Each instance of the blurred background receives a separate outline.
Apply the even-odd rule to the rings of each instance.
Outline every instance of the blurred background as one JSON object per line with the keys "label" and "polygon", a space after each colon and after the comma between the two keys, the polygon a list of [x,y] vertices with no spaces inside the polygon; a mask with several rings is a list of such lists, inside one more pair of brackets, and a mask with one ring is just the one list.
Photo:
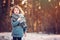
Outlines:
{"label": "blurred background", "polygon": [[11,9],[14,5],[18,5],[22,8],[25,13],[26,20],[27,22],[28,28],[27,32],[33,32],[40,33],[38,32],[46,33],[51,34],[49,33],[56,34],[60,34],[60,0],[0,0],[0,32],[11,32],[12,27],[11,26],[11,21],[10,23],[11,19],[10,21],[11,12],[10,14]]}

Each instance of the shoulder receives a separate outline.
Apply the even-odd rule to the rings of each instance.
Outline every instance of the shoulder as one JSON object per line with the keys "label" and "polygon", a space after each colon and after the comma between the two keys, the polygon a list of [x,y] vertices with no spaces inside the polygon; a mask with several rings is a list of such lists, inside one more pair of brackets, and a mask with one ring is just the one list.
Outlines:
{"label": "shoulder", "polygon": [[19,15],[25,16],[21,13]]}
{"label": "shoulder", "polygon": [[20,17],[24,17],[24,16],[21,12],[19,15]]}
{"label": "shoulder", "polygon": [[16,15],[12,14],[11,17],[12,17]]}

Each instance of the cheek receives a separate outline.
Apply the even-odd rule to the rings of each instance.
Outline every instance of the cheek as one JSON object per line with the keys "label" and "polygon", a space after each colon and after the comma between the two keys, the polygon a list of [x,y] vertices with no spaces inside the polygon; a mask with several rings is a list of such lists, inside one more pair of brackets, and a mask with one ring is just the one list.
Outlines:
{"label": "cheek", "polygon": [[14,14],[16,12],[14,9]]}
{"label": "cheek", "polygon": [[15,11],[18,13],[19,13],[19,10]]}

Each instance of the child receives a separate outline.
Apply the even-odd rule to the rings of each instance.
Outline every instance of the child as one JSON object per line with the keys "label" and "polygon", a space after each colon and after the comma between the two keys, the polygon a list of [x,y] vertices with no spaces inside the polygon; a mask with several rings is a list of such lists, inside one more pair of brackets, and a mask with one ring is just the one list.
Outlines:
{"label": "child", "polygon": [[11,20],[12,28],[12,32],[13,40],[22,40],[23,35],[26,31],[27,26],[26,23],[26,22],[23,11],[22,10],[18,5],[17,5],[13,7],[12,12]]}

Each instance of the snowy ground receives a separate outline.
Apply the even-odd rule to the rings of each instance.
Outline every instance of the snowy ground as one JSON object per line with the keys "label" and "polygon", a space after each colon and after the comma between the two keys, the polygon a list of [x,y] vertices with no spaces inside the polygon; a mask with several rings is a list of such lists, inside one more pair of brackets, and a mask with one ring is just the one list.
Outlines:
{"label": "snowy ground", "polygon": [[[60,40],[60,35],[56,35],[52,34],[48,35],[49,34],[44,34],[32,33],[27,33],[26,37],[23,37],[23,40]],[[0,40],[12,40],[12,38],[11,33],[3,32],[5,33],[0,33]]]}

